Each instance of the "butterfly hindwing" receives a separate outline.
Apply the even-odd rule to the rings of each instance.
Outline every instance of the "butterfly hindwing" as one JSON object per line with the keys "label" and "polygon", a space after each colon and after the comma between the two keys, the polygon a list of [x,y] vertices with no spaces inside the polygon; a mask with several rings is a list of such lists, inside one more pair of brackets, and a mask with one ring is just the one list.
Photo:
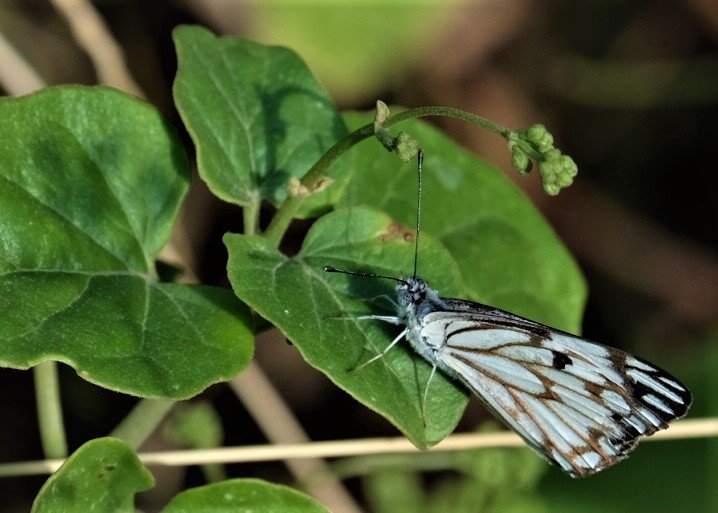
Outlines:
{"label": "butterfly hindwing", "polygon": [[596,344],[505,312],[471,302],[441,298],[448,310],[435,311],[424,315],[420,335],[428,345],[439,348],[435,353],[439,367],[460,379],[500,418],[540,454],[574,476],[590,475],[620,461],[634,448],[640,436],[647,436],[667,427],[668,422],[684,415],[691,402],[690,393],[677,379],[652,364],[619,350]]}

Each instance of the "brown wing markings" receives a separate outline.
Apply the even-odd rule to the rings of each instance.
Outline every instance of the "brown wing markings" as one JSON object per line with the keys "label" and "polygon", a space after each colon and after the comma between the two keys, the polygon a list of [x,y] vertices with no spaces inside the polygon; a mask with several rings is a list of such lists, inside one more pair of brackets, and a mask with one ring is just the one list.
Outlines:
{"label": "brown wing markings", "polygon": [[[554,444],[550,447],[547,447],[546,444],[542,444],[546,455],[550,459],[555,461],[550,449],[553,448],[567,460],[573,469],[575,474],[584,477],[596,471],[591,469],[589,462],[585,459],[584,454],[575,449],[571,451],[564,451]],[[543,434],[546,440],[552,440],[553,438],[543,426],[534,413],[523,399],[510,388],[507,389],[514,399],[523,406],[524,413],[529,416]],[[586,469],[577,467],[572,461],[577,457],[581,458],[586,463]],[[556,436],[560,437],[570,448],[574,446],[569,442],[556,430]],[[576,432],[573,428],[564,422],[564,424],[580,438],[583,439],[580,434]]]}
{"label": "brown wing markings", "polygon": [[[563,424],[585,442],[587,447],[594,449],[601,457],[602,461],[606,460],[606,455],[598,446],[597,438],[593,441],[589,441],[572,426],[563,420],[560,415],[549,404],[551,399],[566,404],[550,387],[546,387],[544,380],[539,377],[547,390],[541,394],[532,394],[522,391],[535,397],[539,400],[556,415]],[[516,387],[511,386],[494,373],[482,368],[480,372],[503,386],[516,402],[522,406],[523,411],[534,423],[542,433],[545,440],[553,439],[542,426],[542,422],[538,421],[537,417],[526,403],[516,392]],[[570,452],[561,451],[558,447],[553,446],[569,463],[577,475],[585,476],[595,472],[603,467],[592,469],[591,465],[585,458],[585,453],[575,449]],[[453,354],[452,356],[470,367],[475,368],[472,362],[458,354]],[[557,463],[544,441],[541,445],[547,458]],[[581,458],[586,464],[586,468],[578,467],[571,461],[577,457]],[[504,407],[508,414],[515,418],[517,417],[517,411]],[[561,437],[567,445],[572,446],[557,430],[555,435]],[[609,435],[603,434],[607,439]]]}
{"label": "brown wing markings", "polygon": [[[497,375],[489,370],[484,368],[480,368],[482,369],[477,369],[477,371],[489,377],[503,386],[508,389],[515,388],[508,384],[506,380],[502,379]],[[450,356],[460,361],[470,367],[476,370],[476,366],[472,361],[468,360],[458,353],[455,353]]]}
{"label": "brown wing markings", "polygon": [[[566,414],[555,407],[556,401],[552,400],[545,403],[548,408],[568,426],[572,428],[575,433],[586,442],[589,447],[595,452],[600,455],[601,459],[597,467],[591,473],[599,471],[620,461],[622,453],[621,448],[617,448],[618,455],[613,455],[607,454],[599,442],[599,438],[603,437],[609,440],[608,435],[592,427],[586,426],[587,436],[582,435],[570,422],[566,420]],[[561,401],[557,401],[574,411],[577,411]],[[577,421],[582,422],[578,418]],[[580,416],[585,417],[579,413]]]}

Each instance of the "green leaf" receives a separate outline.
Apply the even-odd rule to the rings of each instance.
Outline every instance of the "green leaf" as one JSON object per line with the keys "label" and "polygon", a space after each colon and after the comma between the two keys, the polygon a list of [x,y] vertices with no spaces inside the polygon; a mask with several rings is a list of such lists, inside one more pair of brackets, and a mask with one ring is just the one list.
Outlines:
{"label": "green leaf", "polygon": [[108,88],[65,87],[45,90],[26,97],[0,99],[0,330],[0,365],[24,369],[51,358],[73,366],[81,377],[108,388],[145,397],[181,398],[191,396],[212,383],[233,377],[248,363],[252,350],[251,318],[247,309],[228,290],[155,282],[154,259],[169,237],[171,226],[188,185],[189,165],[175,131],[154,108],[132,97]]}
{"label": "green leaf", "polygon": [[[358,297],[368,298],[383,293],[395,297],[389,281],[325,273],[322,266],[329,265],[351,270],[367,269],[391,276],[410,273],[413,263],[414,232],[396,223],[383,213],[367,208],[338,210],[321,218],[311,229],[299,254],[292,258],[285,257],[264,238],[227,234],[224,239],[229,252],[228,274],[236,294],[262,316],[274,324],[294,343],[308,363],[322,371],[333,381],[360,401],[384,416],[400,429],[416,445],[423,448],[436,443],[453,430],[466,403],[466,394],[445,376],[436,375],[428,395],[425,426],[421,411],[421,399],[431,366],[405,345],[393,349],[383,358],[363,368],[351,371],[382,350],[401,331],[397,327],[374,321],[355,319],[357,315],[380,312],[391,306],[385,301],[361,301]],[[462,293],[456,263],[439,243],[428,236],[421,238],[420,252],[423,257],[423,273],[452,293]]]}
{"label": "green leaf", "polygon": [[326,509],[310,497],[287,487],[268,483],[258,479],[234,479],[191,489],[178,494],[161,513],[217,513],[221,512],[244,513],[329,513]]}
{"label": "green leaf", "polygon": [[149,471],[145,469],[132,449],[121,440],[107,437],[89,441],[76,450],[44,484],[33,504],[32,513],[113,512],[134,512],[134,494],[148,489],[154,486],[154,479]]}
{"label": "green leaf", "polygon": [[[546,221],[519,189],[487,163],[467,152],[437,130],[422,122],[410,120],[401,124],[401,128],[419,140],[425,153],[422,216],[422,230],[440,240],[454,257],[459,266],[469,299],[499,307],[549,325],[575,333],[579,331],[586,294],[586,286],[576,263]],[[342,159],[349,159],[356,171],[340,202],[339,206],[368,205],[382,209],[398,221],[410,225],[416,221],[416,163],[403,163],[387,154],[385,149],[376,143],[364,142]],[[348,114],[345,118],[351,127],[355,128],[372,121],[369,114]],[[419,274],[423,275],[428,258],[419,254]],[[428,281],[444,295],[448,295],[443,283]]]}
{"label": "green leaf", "polygon": [[[286,48],[266,46],[249,41],[228,37],[216,37],[209,31],[199,26],[181,26],[174,31],[179,67],[174,87],[175,102],[196,146],[199,172],[213,193],[223,200],[241,205],[247,205],[258,199],[265,199],[277,205],[285,198],[290,177],[299,178],[339,139],[347,133],[345,124],[328,96],[298,55]],[[335,168],[331,176],[339,182],[307,199],[303,214],[318,213],[333,204],[341,190],[343,171]]]}

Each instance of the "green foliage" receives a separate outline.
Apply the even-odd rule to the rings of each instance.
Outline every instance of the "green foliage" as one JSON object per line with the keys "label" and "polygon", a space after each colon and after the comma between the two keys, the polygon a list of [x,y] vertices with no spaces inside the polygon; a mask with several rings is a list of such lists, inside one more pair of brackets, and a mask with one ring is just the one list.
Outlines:
{"label": "green foliage", "polygon": [[[337,210],[321,218],[310,230],[298,255],[289,259],[261,237],[227,234],[224,239],[229,252],[228,272],[233,288],[240,298],[282,331],[285,336],[294,343],[308,363],[322,371],[333,381],[363,403],[386,417],[420,447],[433,445],[452,431],[466,403],[465,394],[445,376],[438,376],[432,384],[427,405],[425,426],[421,411],[421,397],[431,367],[406,347],[394,349],[383,358],[359,370],[352,370],[385,348],[400,330],[393,326],[366,320],[357,320],[355,316],[387,309],[388,303],[382,300],[364,301],[357,298],[369,298],[385,293],[394,296],[389,284],[363,278],[323,273],[322,268],[327,265],[353,270],[367,269],[393,276],[412,270],[414,233],[378,211],[365,208]],[[420,252],[426,263],[421,270],[426,277],[442,284],[449,293],[461,295],[460,279],[456,263],[441,245],[428,236],[421,239]]]}
{"label": "green foliage", "polygon": [[89,441],[72,454],[56,472],[49,478],[40,491],[33,504],[32,513],[39,513],[134,512],[134,493],[146,490],[154,486],[154,478],[142,465],[134,452],[121,440],[107,437]]}
{"label": "green foliage", "polygon": [[[422,122],[411,120],[403,123],[403,127],[420,141],[425,153],[422,231],[440,240],[458,263],[468,298],[489,304],[574,333],[579,331],[586,291],[582,276],[573,259],[550,227],[520,190],[488,164],[464,150],[437,130]],[[339,202],[339,206],[370,205],[381,209],[398,221],[411,226],[416,222],[416,164],[399,162],[389,157],[380,145],[365,143],[352,150],[351,156],[354,175]],[[348,114],[345,119],[351,127],[358,127],[372,120],[366,114]],[[419,253],[419,274],[424,275],[425,266],[430,264],[430,256]],[[442,282],[428,281],[444,295],[450,294]],[[402,269],[406,273],[411,270],[411,265]]]}
{"label": "green foliage", "polygon": [[[421,458],[414,457],[396,461],[390,466],[384,466],[368,473],[364,478],[364,485],[374,513],[422,511],[433,513],[473,513],[477,511],[489,513],[503,513],[531,511],[537,513],[548,511],[537,489],[540,478],[548,467],[527,448],[489,448],[470,451],[454,452],[434,456],[441,459],[441,466],[434,464],[433,470],[448,469],[457,471],[458,475],[445,476],[431,486],[422,486],[421,477],[416,468],[421,465],[421,459],[428,460],[434,455],[428,454]],[[481,431],[494,430],[495,426],[486,424]]]}
{"label": "green foliage", "polygon": [[163,509],[161,513],[216,513],[220,512],[249,513],[329,513],[326,509],[313,499],[290,488],[273,484],[257,479],[234,479],[188,490],[177,495],[168,506]]}
{"label": "green foliage", "polygon": [[[33,504],[32,513],[135,513],[134,498],[135,493],[152,488],[155,483],[152,474],[143,467],[137,456],[128,445],[117,439],[108,437],[92,440],[85,444],[72,454],[65,462],[45,483]],[[194,513],[231,511],[235,513],[248,513],[260,511],[264,513],[328,513],[326,509],[309,497],[289,488],[272,484],[256,479],[235,479],[187,490],[179,494],[163,509],[161,513]]]}
{"label": "green foliage", "polygon": [[[230,253],[229,277],[237,296],[277,327],[296,345],[307,362],[323,371],[337,384],[396,424],[419,448],[434,444],[451,431],[466,400],[441,375],[441,384],[456,395],[448,402],[432,387],[429,397],[428,421],[425,426],[419,403],[429,366],[405,348],[360,371],[347,372],[386,347],[399,331],[352,319],[359,313],[377,310],[351,305],[351,296],[370,287],[359,280],[325,276],[320,270],[325,264],[353,270],[360,268],[391,275],[412,272],[411,243],[412,231],[391,223],[391,219],[353,206],[362,204],[378,207],[409,227],[415,223],[415,164],[401,164],[387,155],[381,146],[366,143],[339,160],[352,170],[352,178],[339,202],[352,208],[325,216],[311,229],[300,255],[289,260],[263,238],[229,235],[224,238]],[[459,265],[466,290],[456,290],[449,280],[432,278],[432,269],[444,267],[432,254],[422,248],[420,255],[420,274],[446,295],[473,298],[569,330],[578,331],[586,291],[579,270],[552,231],[519,190],[489,166],[464,151],[434,129],[415,121],[407,121],[404,139],[419,140],[426,153],[425,233],[438,237]],[[386,147],[396,151],[401,140],[382,129],[389,112],[380,105],[374,124]],[[389,246],[379,242],[390,235],[405,246],[402,258],[387,252]],[[368,116],[350,115],[347,119],[355,128],[373,121]],[[339,280],[346,284],[339,294],[331,290]],[[365,351],[363,358],[348,348]],[[397,389],[402,391],[401,401],[397,401]],[[361,246],[371,240],[370,250]]]}
{"label": "green foliage", "polygon": [[[394,296],[392,282],[321,272],[325,265],[397,276],[413,271],[416,164],[398,162],[385,148],[408,162],[421,146],[426,151],[424,221],[419,253],[419,273],[445,295],[482,301],[570,331],[577,331],[586,291],[579,270],[550,228],[517,188],[496,171],[423,123],[408,120],[396,137],[387,129],[401,119],[380,108],[375,124],[348,136],[345,122],[301,59],[290,50],[214,35],[201,27],[182,27],[174,31],[180,69],[174,87],[176,104],[197,148],[198,170],[216,196],[247,208],[253,232],[262,200],[280,206],[274,232],[265,236],[227,234],[224,239],[229,252],[228,274],[236,295],[294,342],[304,359],[361,402],[383,415],[421,449],[434,445],[453,430],[468,400],[464,389],[440,373],[432,383],[424,410],[421,402],[431,366],[403,344],[369,366],[357,368],[387,347],[401,329],[356,316],[393,311],[382,295]],[[20,99],[0,99],[0,318],[0,365],[25,369],[50,358],[73,366],[81,377],[107,388],[139,396],[175,399],[193,396],[212,383],[232,378],[248,363],[252,352],[252,319],[248,308],[227,290],[162,282],[161,277],[176,277],[175,269],[156,264],[189,183],[189,165],[176,133],[155,109],[132,97],[107,88],[54,88]],[[535,465],[500,450],[456,456],[462,480],[440,484],[431,500],[420,494],[418,476],[405,471],[368,483],[379,509],[396,511],[428,501],[429,508],[448,504],[459,513],[476,504],[501,504],[511,510],[531,503],[538,472]],[[124,442],[109,438],[86,443],[49,479],[35,502],[34,511],[132,511],[134,493],[152,486],[152,478]],[[297,492],[255,480],[230,480],[180,493],[164,513],[218,511],[324,513],[323,507]],[[523,172],[536,160],[547,192],[569,184],[576,166],[553,147],[552,136],[540,125],[515,133],[472,114],[458,115],[508,139],[515,165]],[[222,425],[209,405],[200,402],[177,412],[166,433],[192,448],[221,445]],[[277,246],[292,216],[320,215],[335,207],[312,226],[297,256],[282,255]],[[374,134],[384,146],[370,141],[327,167],[334,157]],[[347,118],[355,127],[372,120],[356,113]],[[414,494],[401,506],[391,489]],[[215,466],[208,479],[216,480],[223,470]],[[440,115],[456,115],[457,109],[441,109]]]}
{"label": "green foliage", "polygon": [[26,97],[0,100],[0,182],[0,314],[4,323],[0,338],[0,365],[25,369],[49,358],[71,364],[83,378],[111,389],[141,396],[175,398],[191,396],[212,383],[231,378],[247,364],[253,348],[249,311],[226,290],[156,282],[154,260],[167,239],[188,183],[188,164],[176,133],[155,109],[125,94],[106,88],[66,87],[46,90]]}
{"label": "green foliage", "polygon": [[[249,41],[226,37],[216,37],[206,29],[195,26],[182,26],[174,31],[179,65],[174,90],[176,104],[196,146],[199,172],[214,194],[226,201],[242,205],[265,199],[277,205],[285,198],[290,177],[301,178],[326,150],[348,132],[334,105],[298,55],[286,48],[265,46]],[[320,213],[333,203],[339,188],[335,185],[305,201],[305,213]]]}

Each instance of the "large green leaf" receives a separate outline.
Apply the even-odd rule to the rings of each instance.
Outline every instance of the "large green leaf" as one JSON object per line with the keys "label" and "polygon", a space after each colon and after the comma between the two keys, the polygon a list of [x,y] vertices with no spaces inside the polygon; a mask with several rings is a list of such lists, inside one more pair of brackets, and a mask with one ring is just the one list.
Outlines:
{"label": "large green leaf", "polygon": [[231,378],[245,366],[252,352],[249,310],[226,290],[156,282],[153,260],[166,241],[189,180],[188,162],[174,130],[155,109],[137,99],[108,88],[65,87],[46,90],[26,97],[0,99],[0,365],[24,369],[50,358],[74,366],[82,377],[106,387],[142,396],[178,398],[191,396],[210,384]]}
{"label": "large green leaf", "polygon": [[[421,410],[421,398],[431,367],[404,345],[394,349],[380,360],[360,369],[351,371],[383,349],[401,331],[398,327],[355,318],[358,314],[377,313],[389,305],[384,301],[359,301],[357,297],[370,297],[383,293],[394,294],[387,281],[324,273],[323,266],[330,265],[351,270],[365,269],[393,276],[412,272],[414,232],[396,223],[384,214],[366,207],[336,211],[321,218],[311,229],[299,254],[291,259],[283,255],[262,237],[227,234],[224,239],[230,254],[228,268],[230,280],[237,295],[261,315],[279,328],[297,347],[307,362],[322,371],[339,386],[395,424],[419,447],[427,447],[439,441],[453,429],[466,403],[466,395],[445,376],[435,377],[428,395],[425,425]],[[461,294],[457,264],[439,243],[428,236],[421,239],[422,270],[425,276],[442,285],[448,293]]]}
{"label": "large green leaf", "polygon": [[148,470],[143,467],[136,455],[124,441],[110,437],[92,440],[86,443],[73,453],[47,481],[34,501],[31,513],[83,513],[90,512],[105,513],[134,512],[134,493],[146,490],[154,486],[154,479]]}
{"label": "large green leaf", "polygon": [[188,490],[179,494],[163,509],[161,513],[218,513],[222,512],[243,513],[329,513],[326,509],[313,499],[288,487],[268,483],[258,479],[233,479]]}
{"label": "large green leaf", "polygon": [[[228,37],[216,37],[209,31],[199,26],[181,26],[174,32],[179,68],[174,87],[175,101],[197,149],[199,172],[214,194],[226,201],[246,206],[256,199],[265,199],[277,204],[285,198],[290,177],[300,178],[336,141],[347,133],[343,120],[327,95],[298,55],[286,48],[266,46],[249,41]],[[310,198],[303,212],[308,213],[324,209],[336,199],[340,187],[334,185]],[[335,168],[333,178],[340,178],[342,171]]]}
{"label": "large green leaf", "polygon": [[[425,153],[422,229],[442,242],[458,262],[469,299],[492,305],[574,333],[579,331],[586,294],[585,282],[574,260],[541,215],[519,189],[487,163],[472,155],[426,123],[412,120],[401,124],[400,128],[410,133],[418,139]],[[345,206],[365,204],[382,209],[398,221],[410,225],[414,223],[416,212],[416,163],[403,163],[387,154],[382,145],[368,140],[352,150],[350,155],[355,172],[339,204]],[[358,127],[372,120],[367,114],[349,114],[345,117],[350,126]],[[419,272],[423,274],[427,256],[419,255]],[[445,295],[444,285],[439,282],[429,282]]]}

